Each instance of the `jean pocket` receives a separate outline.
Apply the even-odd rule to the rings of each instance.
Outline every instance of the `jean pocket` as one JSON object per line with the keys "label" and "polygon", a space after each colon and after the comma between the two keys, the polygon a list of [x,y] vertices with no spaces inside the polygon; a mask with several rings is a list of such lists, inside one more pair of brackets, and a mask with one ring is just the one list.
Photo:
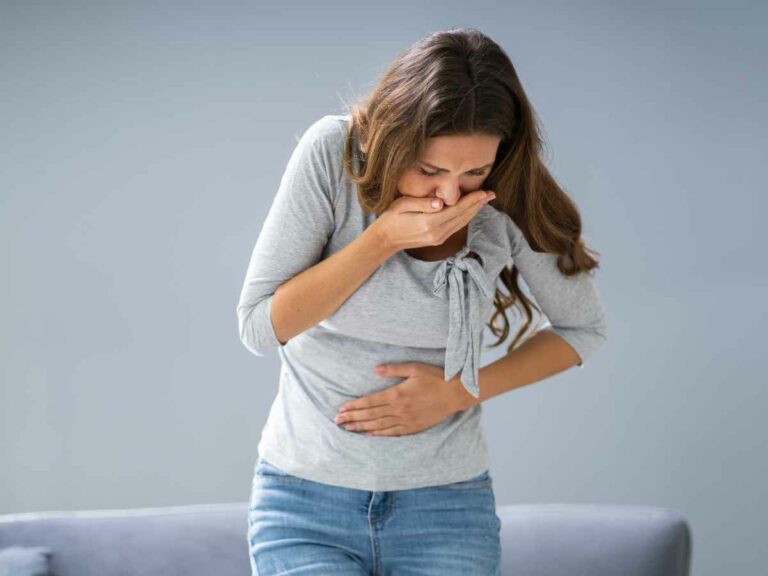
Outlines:
{"label": "jean pocket", "polygon": [[263,458],[259,456],[255,469],[255,478],[265,478],[274,479],[282,481],[299,482],[303,481],[303,479],[285,472]]}
{"label": "jean pocket", "polygon": [[452,483],[441,486],[442,488],[459,490],[489,488],[492,484],[492,479],[488,470],[486,470],[480,474],[467,480]]}

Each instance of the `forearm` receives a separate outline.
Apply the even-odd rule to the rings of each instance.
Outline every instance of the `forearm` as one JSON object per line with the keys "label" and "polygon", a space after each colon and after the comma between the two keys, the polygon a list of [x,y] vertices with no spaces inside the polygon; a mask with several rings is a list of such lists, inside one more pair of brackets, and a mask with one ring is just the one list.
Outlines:
{"label": "forearm", "polygon": [[383,242],[375,222],[345,247],[297,275],[278,287],[273,298],[271,309],[271,319],[275,334],[282,345],[290,339],[318,323],[336,311],[347,299],[376,269],[395,252]]}
{"label": "forearm", "polygon": [[580,357],[572,347],[560,336],[545,330],[540,330],[521,345],[496,361],[479,369],[479,398],[475,398],[464,389],[460,381],[454,379],[458,410],[467,409],[498,395],[520,387],[540,381],[578,364]]}

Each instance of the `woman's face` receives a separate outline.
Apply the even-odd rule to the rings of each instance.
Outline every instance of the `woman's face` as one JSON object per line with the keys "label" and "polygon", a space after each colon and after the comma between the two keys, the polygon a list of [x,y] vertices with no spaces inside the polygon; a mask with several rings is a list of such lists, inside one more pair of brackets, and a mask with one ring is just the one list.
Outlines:
{"label": "woman's face", "polygon": [[455,205],[461,196],[471,191],[478,190],[491,171],[501,138],[493,135],[476,133],[472,134],[450,135],[428,138],[417,156],[416,162],[404,171],[397,183],[398,194],[419,197],[440,197],[447,206]]}

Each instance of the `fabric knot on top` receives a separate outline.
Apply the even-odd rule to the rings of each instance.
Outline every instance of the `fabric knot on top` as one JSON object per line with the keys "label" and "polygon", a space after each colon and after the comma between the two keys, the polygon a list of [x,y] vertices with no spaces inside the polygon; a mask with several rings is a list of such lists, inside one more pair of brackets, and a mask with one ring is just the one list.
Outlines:
{"label": "fabric knot on top", "polygon": [[479,375],[480,339],[483,327],[481,312],[481,300],[483,296],[491,298],[495,291],[495,287],[482,267],[482,259],[466,245],[456,255],[448,258],[439,266],[433,280],[433,293],[439,297],[449,299],[449,331],[446,349],[444,377],[447,382],[461,370],[460,379],[467,391],[475,398],[479,398]]}

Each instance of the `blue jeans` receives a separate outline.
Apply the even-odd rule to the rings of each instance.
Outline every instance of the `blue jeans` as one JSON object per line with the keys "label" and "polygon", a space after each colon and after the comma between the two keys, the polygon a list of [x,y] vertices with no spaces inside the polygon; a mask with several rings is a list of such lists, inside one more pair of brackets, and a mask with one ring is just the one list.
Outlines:
{"label": "blue jeans", "polygon": [[499,576],[501,563],[500,520],[497,515],[491,475],[487,471],[469,480],[443,485],[392,491],[365,491],[316,482],[290,475],[259,457],[255,467],[248,517],[248,546],[253,576],[291,575],[376,576],[445,576],[462,575]]}

